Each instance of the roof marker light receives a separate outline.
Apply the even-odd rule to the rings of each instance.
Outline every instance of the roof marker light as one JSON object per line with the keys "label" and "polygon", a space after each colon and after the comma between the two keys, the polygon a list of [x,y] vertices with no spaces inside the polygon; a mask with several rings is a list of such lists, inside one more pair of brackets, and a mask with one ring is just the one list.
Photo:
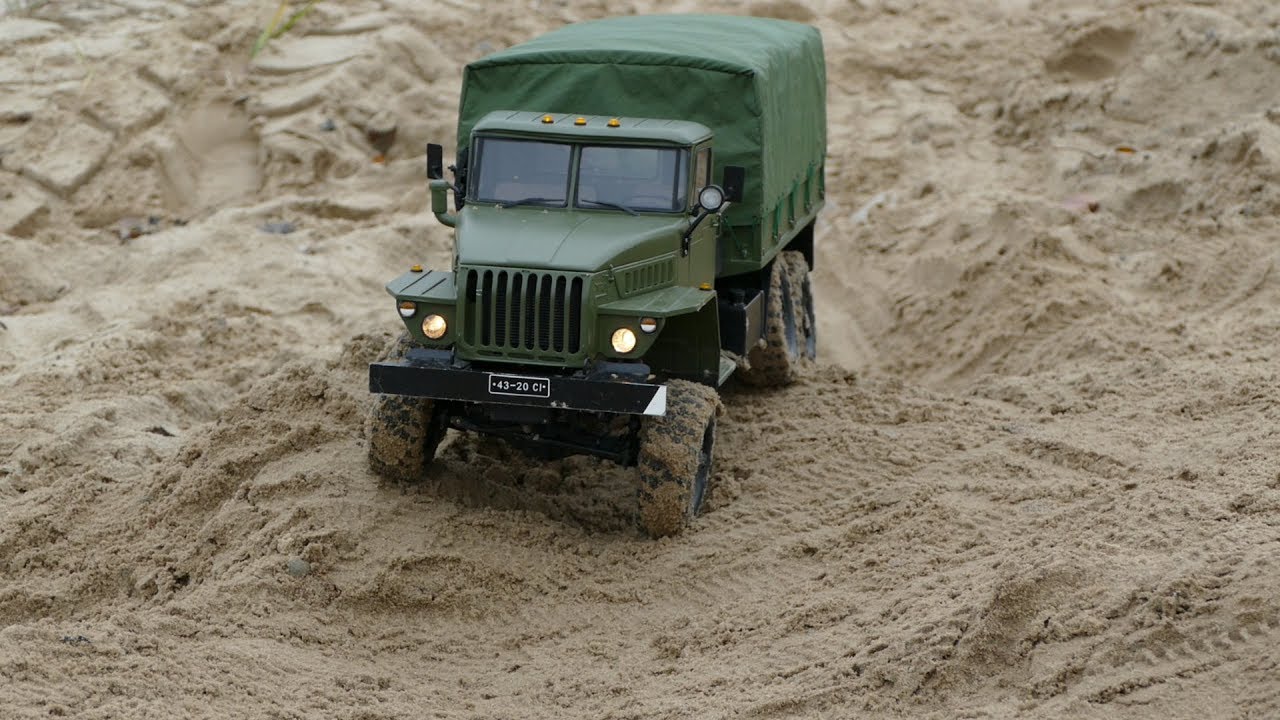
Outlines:
{"label": "roof marker light", "polygon": [[582,126],[586,125],[586,121],[585,117],[578,117],[575,121],[575,126]]}
{"label": "roof marker light", "polygon": [[553,118],[549,113],[541,118],[541,122],[545,124],[549,124],[553,123]]}
{"label": "roof marker light", "polygon": [[607,123],[608,127],[617,128],[615,127],[620,127],[620,122],[618,118],[612,118]]}

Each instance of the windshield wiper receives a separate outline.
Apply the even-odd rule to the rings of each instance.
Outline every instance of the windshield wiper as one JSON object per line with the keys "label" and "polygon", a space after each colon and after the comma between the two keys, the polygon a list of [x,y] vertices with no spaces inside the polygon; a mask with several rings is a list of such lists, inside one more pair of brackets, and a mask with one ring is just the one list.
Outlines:
{"label": "windshield wiper", "polygon": [[533,204],[555,203],[558,206],[564,202],[564,199],[537,197],[527,197],[516,200],[508,201],[498,201],[498,207],[502,208]]}
{"label": "windshield wiper", "polygon": [[604,201],[585,200],[579,199],[579,204],[587,204],[597,206],[603,206],[612,208],[622,210],[633,216],[638,216],[638,213],[633,209],[622,204]]}

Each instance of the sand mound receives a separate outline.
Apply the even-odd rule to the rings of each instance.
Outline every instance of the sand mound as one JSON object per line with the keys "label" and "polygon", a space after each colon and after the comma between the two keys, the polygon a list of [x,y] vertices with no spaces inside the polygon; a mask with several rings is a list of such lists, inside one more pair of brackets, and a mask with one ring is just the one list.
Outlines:
{"label": "sand mound", "polygon": [[1278,691],[1280,466],[1275,445],[1276,252],[1280,129],[1276,9],[1242,2],[1082,9],[1069,3],[738,3],[709,8],[817,23],[824,31],[830,74],[829,204],[818,234],[819,364],[786,390],[725,389],[711,510],[684,536],[651,542],[635,530],[634,472],[582,457],[537,462],[495,441],[452,434],[423,484],[382,484],[365,469],[366,366],[398,329],[380,285],[409,264],[446,265],[450,234],[424,215],[423,143],[450,142],[461,67],[471,59],[570,21],[624,11],[598,3],[490,7],[446,0],[434,3],[326,4],[250,62],[249,49],[265,17],[228,4],[30,4],[0,26],[0,336],[0,715],[7,717],[839,717],[852,716],[1137,717],[1276,716]]}

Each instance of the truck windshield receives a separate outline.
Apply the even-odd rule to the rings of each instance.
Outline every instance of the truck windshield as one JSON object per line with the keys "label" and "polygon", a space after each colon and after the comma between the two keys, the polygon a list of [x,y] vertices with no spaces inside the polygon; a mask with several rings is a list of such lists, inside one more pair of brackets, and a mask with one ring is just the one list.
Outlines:
{"label": "truck windshield", "polygon": [[673,148],[604,146],[583,146],[580,153],[577,200],[576,205],[583,208],[610,208],[631,211],[677,212],[685,210],[687,179],[686,151]]}
{"label": "truck windshield", "polygon": [[495,138],[483,138],[478,143],[477,177],[475,188],[476,200],[507,205],[540,205],[550,207],[564,207],[567,201],[572,154],[570,145],[549,142]]}

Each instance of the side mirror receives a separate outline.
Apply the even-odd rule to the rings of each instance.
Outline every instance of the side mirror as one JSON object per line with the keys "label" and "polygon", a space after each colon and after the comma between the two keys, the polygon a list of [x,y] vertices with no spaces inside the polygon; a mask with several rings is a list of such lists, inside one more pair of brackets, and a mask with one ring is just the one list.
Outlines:
{"label": "side mirror", "polygon": [[745,168],[741,166],[734,166],[730,165],[723,168],[723,174],[722,185],[726,201],[731,202],[739,202],[742,200],[745,182]]}
{"label": "side mirror", "polygon": [[441,145],[437,144],[429,143],[426,148],[427,162],[427,177],[430,179],[440,179],[444,177],[443,158],[443,149]]}

